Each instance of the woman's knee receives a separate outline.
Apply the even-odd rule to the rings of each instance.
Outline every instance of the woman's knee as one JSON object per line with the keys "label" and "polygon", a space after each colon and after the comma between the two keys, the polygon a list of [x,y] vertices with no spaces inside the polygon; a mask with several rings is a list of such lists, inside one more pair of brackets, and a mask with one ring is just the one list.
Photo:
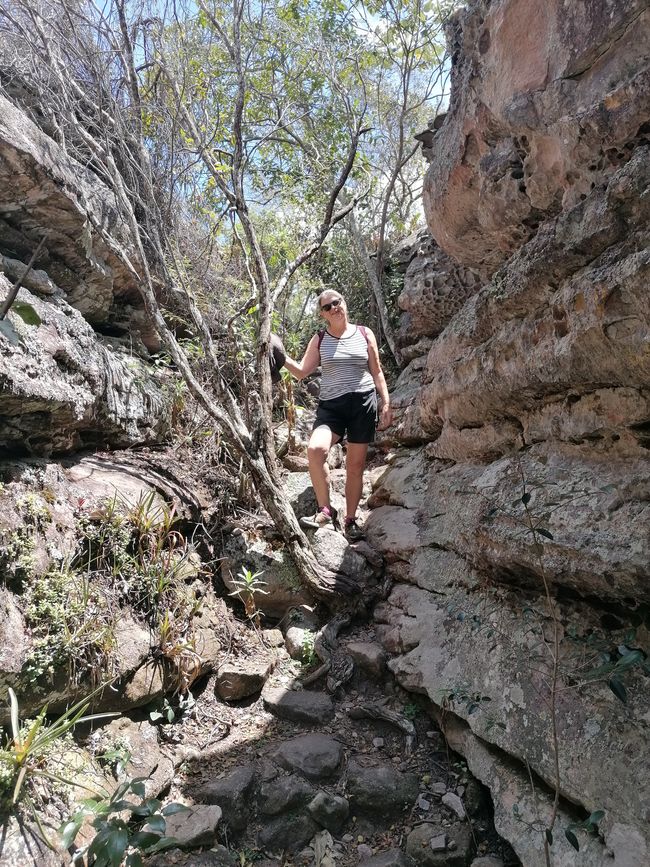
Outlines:
{"label": "woman's knee", "polygon": [[310,443],[308,446],[307,451],[309,462],[320,463],[325,463],[329,449],[324,445],[320,443]]}

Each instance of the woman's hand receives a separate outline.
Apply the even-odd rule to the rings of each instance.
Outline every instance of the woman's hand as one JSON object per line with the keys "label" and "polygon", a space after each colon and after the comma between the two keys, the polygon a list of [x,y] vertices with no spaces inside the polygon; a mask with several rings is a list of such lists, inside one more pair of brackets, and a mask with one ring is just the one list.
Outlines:
{"label": "woman's hand", "polygon": [[379,422],[377,426],[377,430],[382,431],[391,426],[393,422],[392,410],[389,404],[383,404],[380,411]]}

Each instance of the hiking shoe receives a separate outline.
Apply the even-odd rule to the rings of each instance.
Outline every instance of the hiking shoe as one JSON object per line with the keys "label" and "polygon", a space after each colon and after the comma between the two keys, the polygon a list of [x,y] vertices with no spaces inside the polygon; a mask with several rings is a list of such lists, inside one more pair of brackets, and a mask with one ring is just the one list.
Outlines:
{"label": "hiking shoe", "polygon": [[354,518],[350,519],[346,517],[344,531],[346,538],[349,542],[353,542],[358,541],[365,537],[362,529]]}
{"label": "hiking shoe", "polygon": [[302,527],[317,529],[328,527],[338,527],[338,514],[336,509],[332,507],[322,507],[312,516],[307,516],[300,518],[299,523]]}

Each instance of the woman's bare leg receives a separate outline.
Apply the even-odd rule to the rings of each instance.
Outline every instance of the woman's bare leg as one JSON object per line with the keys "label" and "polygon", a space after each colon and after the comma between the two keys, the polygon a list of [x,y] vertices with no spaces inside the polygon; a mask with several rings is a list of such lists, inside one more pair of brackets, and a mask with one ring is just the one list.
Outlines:
{"label": "woman's bare leg", "polygon": [[368,444],[348,443],[347,447],[346,462],[346,483],[345,487],[346,501],[346,517],[354,518],[361,498],[363,487],[363,474],[365,466],[368,448]]}
{"label": "woman's bare leg", "polygon": [[329,427],[321,425],[312,432],[308,446],[309,472],[319,508],[330,505],[330,474],[327,458],[331,445],[337,442],[340,438],[337,434],[333,434]]}

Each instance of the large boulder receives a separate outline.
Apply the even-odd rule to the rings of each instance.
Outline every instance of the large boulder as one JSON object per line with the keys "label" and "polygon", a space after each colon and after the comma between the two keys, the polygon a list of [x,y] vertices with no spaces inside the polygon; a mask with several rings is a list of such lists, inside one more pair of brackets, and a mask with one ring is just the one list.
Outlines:
{"label": "large boulder", "polygon": [[[45,455],[74,451],[84,447],[126,446],[161,440],[168,431],[171,411],[171,390],[168,384],[169,375],[156,372],[145,360],[114,341],[98,335],[80,313],[61,297],[45,300],[23,287],[0,330],[0,455],[11,453]],[[5,276],[0,272],[0,298],[7,297],[11,285]]]}

